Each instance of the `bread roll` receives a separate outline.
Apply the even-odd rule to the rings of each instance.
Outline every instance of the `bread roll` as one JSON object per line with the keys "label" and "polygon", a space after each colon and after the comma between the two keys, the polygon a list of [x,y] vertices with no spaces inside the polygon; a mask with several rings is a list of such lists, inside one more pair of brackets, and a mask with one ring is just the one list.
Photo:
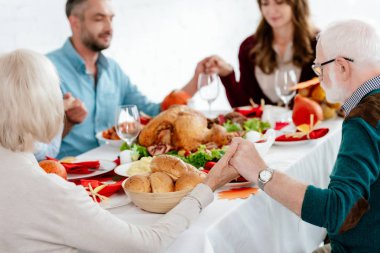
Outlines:
{"label": "bread roll", "polygon": [[197,169],[197,168],[190,164],[186,163],[187,168],[189,173],[194,173],[203,179],[205,179],[207,175],[206,173],[202,171]]}
{"label": "bread roll", "polygon": [[174,184],[170,176],[163,172],[155,172],[150,175],[149,178],[153,194],[154,193],[174,192]]}
{"label": "bread roll", "polygon": [[203,179],[201,177],[194,173],[187,173],[178,179],[175,184],[175,191],[188,190],[190,190],[200,183],[202,183]]}
{"label": "bread roll", "polygon": [[147,176],[139,175],[135,175],[127,179],[126,183],[124,184],[124,188],[130,191],[135,192],[145,192],[147,193],[151,192],[151,187],[149,179]]}
{"label": "bread roll", "polygon": [[180,159],[174,156],[168,155],[160,155],[153,158],[150,165],[152,172],[164,172],[167,174],[175,181],[183,175],[187,173],[188,171],[187,167],[185,162],[184,162]]}

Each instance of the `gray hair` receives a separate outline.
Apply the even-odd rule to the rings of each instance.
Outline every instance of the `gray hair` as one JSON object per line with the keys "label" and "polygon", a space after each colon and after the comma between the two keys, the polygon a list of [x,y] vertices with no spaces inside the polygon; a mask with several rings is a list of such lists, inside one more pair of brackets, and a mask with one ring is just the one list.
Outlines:
{"label": "gray hair", "polygon": [[359,20],[347,20],[334,23],[320,33],[318,40],[322,49],[326,59],[332,59],[338,57],[338,56],[352,58],[356,63],[358,62],[370,64],[376,63],[380,63],[380,38],[375,28],[369,24]]}
{"label": "gray hair", "polygon": [[63,123],[64,113],[62,94],[59,87],[59,77],[53,64],[43,55],[27,50],[17,50],[0,57],[0,106],[1,110],[0,119],[0,145],[5,148],[14,151],[32,151],[34,142],[37,141],[48,143],[57,135],[60,128]]}

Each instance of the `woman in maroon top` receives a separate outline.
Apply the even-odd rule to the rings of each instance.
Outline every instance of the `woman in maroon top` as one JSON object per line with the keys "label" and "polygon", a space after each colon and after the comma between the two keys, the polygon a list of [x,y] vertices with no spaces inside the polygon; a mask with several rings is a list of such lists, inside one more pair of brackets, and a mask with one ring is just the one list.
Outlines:
{"label": "woman in maroon top", "polygon": [[[196,73],[205,72],[207,73],[214,72],[218,73],[226,90],[227,97],[232,107],[242,106],[250,104],[250,97],[257,104],[263,98],[267,104],[275,104],[280,101],[279,97],[276,95],[274,87],[274,74],[276,69],[285,67],[294,69],[297,75],[298,81],[307,81],[315,76],[311,68],[315,55],[314,51],[316,42],[315,37],[316,32],[309,20],[309,10],[307,0],[258,0],[262,18],[254,35],[251,36],[244,40],[240,47],[239,53],[240,75],[240,81],[236,81],[235,75],[233,67],[218,56],[210,56],[198,63]],[[192,80],[197,80],[196,75]]]}

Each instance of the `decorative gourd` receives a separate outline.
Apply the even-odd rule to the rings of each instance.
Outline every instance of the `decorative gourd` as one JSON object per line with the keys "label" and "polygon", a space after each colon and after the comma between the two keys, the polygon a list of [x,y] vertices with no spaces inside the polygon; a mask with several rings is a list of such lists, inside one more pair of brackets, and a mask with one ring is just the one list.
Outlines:
{"label": "decorative gourd", "polygon": [[304,124],[306,124],[310,125],[310,115],[313,114],[314,116],[314,123],[323,120],[323,112],[321,106],[316,102],[308,98],[304,97],[300,95],[296,95],[295,99],[294,100],[294,105],[292,118],[294,123],[296,126]]}
{"label": "decorative gourd", "polygon": [[325,120],[336,117],[337,113],[337,112],[341,106],[339,103],[333,104],[329,103],[326,99],[326,95],[324,90],[320,84],[318,78],[313,78],[313,79],[297,84],[296,87],[298,90],[298,94],[299,94],[304,97],[311,99],[318,103],[322,107],[323,111],[323,119]]}
{"label": "decorative gourd", "polygon": [[39,162],[39,166],[47,173],[54,173],[60,176],[66,180],[67,180],[67,174],[66,170],[62,164],[57,161],[51,160],[44,160]]}
{"label": "decorative gourd", "polygon": [[162,110],[166,110],[168,108],[173,105],[187,105],[188,101],[191,97],[185,91],[179,90],[175,90],[170,93],[170,94],[166,96],[161,105]]}

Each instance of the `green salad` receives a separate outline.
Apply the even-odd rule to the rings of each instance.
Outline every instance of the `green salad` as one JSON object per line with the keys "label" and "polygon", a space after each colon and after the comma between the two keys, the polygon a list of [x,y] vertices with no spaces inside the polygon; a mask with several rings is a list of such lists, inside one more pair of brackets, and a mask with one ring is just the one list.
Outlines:
{"label": "green salad", "polygon": [[271,126],[269,122],[264,122],[257,118],[253,118],[244,122],[243,127],[245,131],[255,131],[261,133],[266,130],[270,128]]}
{"label": "green salad", "polygon": [[219,149],[214,149],[208,150],[205,145],[200,145],[197,151],[192,153],[184,154],[178,153],[178,151],[171,151],[166,154],[172,155],[178,157],[183,160],[183,161],[192,165],[197,168],[205,167],[204,166],[208,161],[213,161],[217,162],[225,153],[228,148],[228,146],[224,146],[223,148]]}
{"label": "green salad", "polygon": [[133,144],[130,148],[127,143],[123,143],[121,147],[120,146],[120,151],[129,150],[133,151],[131,157],[133,161],[136,161],[142,158],[142,157],[146,157],[150,156],[149,152],[148,152],[146,147],[137,144]]}

